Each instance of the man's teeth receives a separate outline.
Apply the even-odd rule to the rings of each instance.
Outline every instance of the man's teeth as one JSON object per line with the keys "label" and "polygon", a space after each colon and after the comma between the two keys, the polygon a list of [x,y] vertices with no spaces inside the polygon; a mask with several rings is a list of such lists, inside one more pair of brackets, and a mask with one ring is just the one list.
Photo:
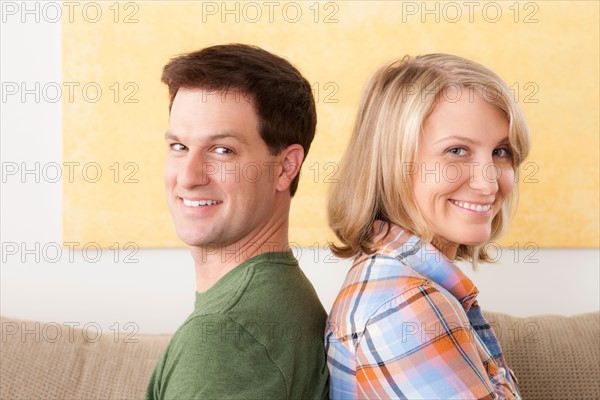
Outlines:
{"label": "man's teeth", "polygon": [[189,206],[195,207],[202,206],[214,205],[218,204],[218,201],[210,200],[203,200],[195,201],[184,199],[183,200],[184,205]]}
{"label": "man's teeth", "polygon": [[478,204],[474,204],[466,202],[451,200],[452,203],[457,205],[462,208],[478,212],[485,212],[490,210],[491,208],[491,204],[484,205]]}

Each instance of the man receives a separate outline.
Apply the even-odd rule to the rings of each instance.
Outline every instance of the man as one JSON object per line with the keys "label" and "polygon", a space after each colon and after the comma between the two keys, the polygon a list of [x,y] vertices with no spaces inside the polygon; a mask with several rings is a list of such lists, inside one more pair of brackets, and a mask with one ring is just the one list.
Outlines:
{"label": "man", "polygon": [[162,81],[168,85],[171,99],[169,129],[166,135],[168,153],[165,174],[167,202],[180,238],[190,247],[195,266],[197,291],[194,311],[174,335],[153,373],[146,394],[146,399],[307,399],[326,398],[328,375],[322,337],[326,319],[326,314],[312,286],[300,269],[288,246],[288,218],[291,199],[297,188],[300,169],[314,136],[316,124],[316,111],[310,85],[288,61],[256,47],[236,44],[215,46],[175,58],[164,68]]}

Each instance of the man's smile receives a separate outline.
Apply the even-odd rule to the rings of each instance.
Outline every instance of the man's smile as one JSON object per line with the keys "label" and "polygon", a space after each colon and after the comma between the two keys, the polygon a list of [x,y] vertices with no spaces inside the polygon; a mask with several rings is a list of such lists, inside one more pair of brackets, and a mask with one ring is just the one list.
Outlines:
{"label": "man's smile", "polygon": [[202,206],[209,206],[216,205],[222,203],[222,201],[212,200],[207,199],[205,200],[196,200],[182,199],[185,206],[197,207]]}

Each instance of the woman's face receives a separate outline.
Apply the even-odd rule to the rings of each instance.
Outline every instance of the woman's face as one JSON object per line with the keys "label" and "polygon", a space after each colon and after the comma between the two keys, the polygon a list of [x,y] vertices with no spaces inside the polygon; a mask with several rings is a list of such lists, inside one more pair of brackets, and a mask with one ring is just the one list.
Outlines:
{"label": "woman's face", "polygon": [[508,139],[509,123],[502,111],[487,102],[478,94],[467,88],[455,88],[446,92],[425,123],[416,160],[418,171],[413,177],[413,188],[417,206],[433,231],[436,239],[443,246],[439,250],[449,258],[454,259],[459,244],[480,244],[490,239],[492,220],[513,188],[514,174],[511,151]]}

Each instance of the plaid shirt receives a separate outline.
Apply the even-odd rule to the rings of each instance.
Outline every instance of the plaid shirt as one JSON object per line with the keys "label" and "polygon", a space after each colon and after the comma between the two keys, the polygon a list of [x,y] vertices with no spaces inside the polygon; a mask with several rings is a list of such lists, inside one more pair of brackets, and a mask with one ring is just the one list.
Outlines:
{"label": "plaid shirt", "polygon": [[373,228],[376,241],[382,239],[375,253],[369,256],[361,255],[355,261],[332,308],[325,336],[330,374],[330,398],[335,399],[365,398],[370,399],[392,398],[407,399],[520,399],[514,375],[507,366],[498,341],[490,326],[485,320],[475,299],[479,292],[472,282],[453,264],[447,261],[437,249],[398,227],[377,220]]}

